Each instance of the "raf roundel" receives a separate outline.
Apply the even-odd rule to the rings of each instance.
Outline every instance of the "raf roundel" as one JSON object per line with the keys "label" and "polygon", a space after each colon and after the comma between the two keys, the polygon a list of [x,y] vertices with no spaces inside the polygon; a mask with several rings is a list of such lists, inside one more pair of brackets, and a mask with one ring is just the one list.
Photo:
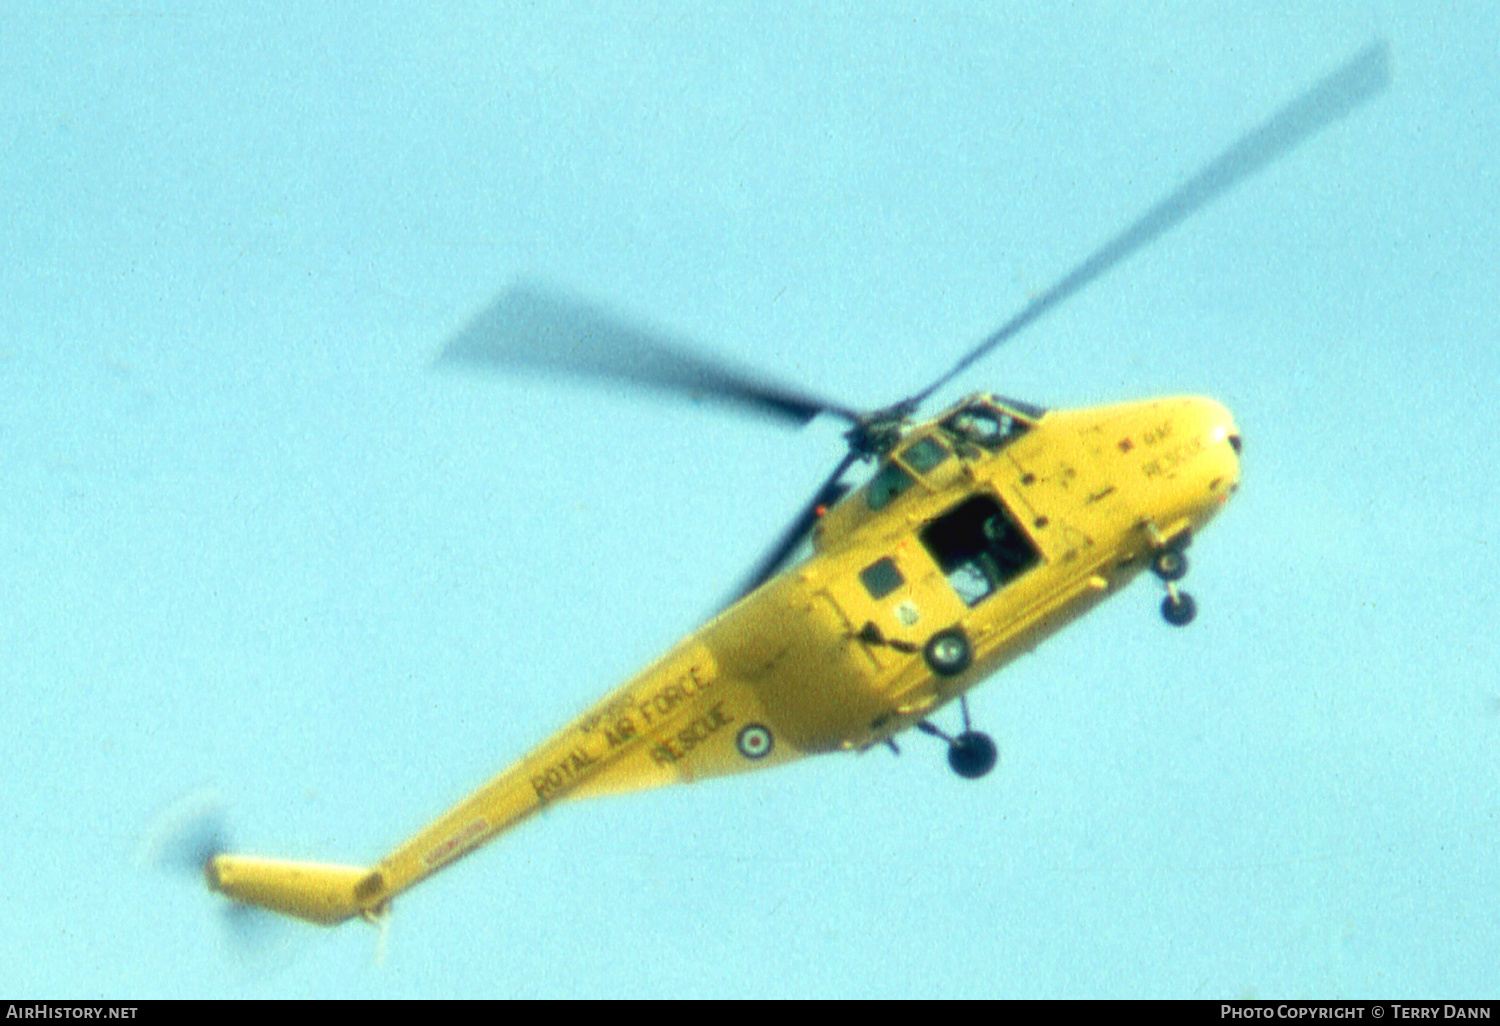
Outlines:
{"label": "raf roundel", "polygon": [[748,759],[756,760],[764,757],[771,752],[773,745],[773,736],[767,728],[759,724],[749,724],[737,734],[736,743],[739,752]]}

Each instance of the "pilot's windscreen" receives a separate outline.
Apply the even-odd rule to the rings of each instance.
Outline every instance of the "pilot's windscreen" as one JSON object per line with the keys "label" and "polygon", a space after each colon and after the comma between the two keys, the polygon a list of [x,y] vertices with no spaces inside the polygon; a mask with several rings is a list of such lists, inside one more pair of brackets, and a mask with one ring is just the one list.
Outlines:
{"label": "pilot's windscreen", "polygon": [[1004,411],[985,404],[976,403],[964,408],[943,422],[944,428],[961,440],[973,443],[991,451],[997,450],[1030,428],[1025,422]]}

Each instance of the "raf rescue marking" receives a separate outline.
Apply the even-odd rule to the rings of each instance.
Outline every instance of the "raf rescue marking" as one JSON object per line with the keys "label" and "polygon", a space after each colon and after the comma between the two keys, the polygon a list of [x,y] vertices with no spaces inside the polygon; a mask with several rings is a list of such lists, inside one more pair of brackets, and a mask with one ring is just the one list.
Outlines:
{"label": "raf rescue marking", "polygon": [[532,775],[531,782],[539,799],[545,801],[561,788],[580,779],[584,773],[598,764],[599,758],[590,755],[584,748],[574,748],[567,756],[552,764],[540,773]]}
{"label": "raf rescue marking", "polygon": [[669,684],[636,706],[636,712],[647,727],[667,717],[680,705],[688,699],[703,694],[712,684],[714,679],[702,680],[698,675],[698,668],[692,667],[673,684]]}
{"label": "raf rescue marking", "polygon": [[[529,778],[540,803],[558,798],[646,736],[667,729],[671,721],[685,711],[690,700],[700,698],[714,685],[713,676],[704,677],[699,667],[692,666],[670,683],[643,698],[629,692],[614,697],[577,721],[575,730],[591,743],[576,745],[562,755],[553,754],[552,761]],[[664,765],[679,761],[719,729],[735,719],[718,703],[673,733],[658,739],[651,749],[653,760]],[[603,734],[604,746],[591,740]]]}
{"label": "raf rescue marking", "polygon": [[1203,450],[1204,446],[1202,437],[1194,437],[1165,452],[1162,456],[1143,465],[1142,469],[1145,477],[1149,478],[1165,475],[1170,476],[1176,469]]}
{"label": "raf rescue marking", "polygon": [[739,751],[746,759],[759,760],[771,752],[774,742],[771,732],[764,725],[753,723],[743,728],[736,737],[736,744]]}
{"label": "raf rescue marking", "polygon": [[631,709],[635,704],[635,698],[629,691],[612,698],[600,707],[586,715],[577,723],[577,731],[586,736],[593,732],[605,720],[615,718]]}
{"label": "raf rescue marking", "polygon": [[617,696],[584,717],[577,724],[578,732],[588,737],[602,728],[611,749],[640,738],[642,728],[649,728],[669,717],[686,700],[704,693],[713,685],[713,678],[703,679],[697,666],[692,666],[672,683],[643,699],[629,693]]}
{"label": "raf rescue marking", "polygon": [[1171,421],[1166,421],[1146,430],[1143,434],[1142,439],[1143,444],[1149,447],[1154,446],[1171,436],[1173,426]]}
{"label": "raf rescue marking", "polygon": [[686,724],[671,737],[661,739],[652,748],[652,758],[658,765],[669,765],[683,758],[720,729],[733,721],[733,717],[725,713],[720,702]]}

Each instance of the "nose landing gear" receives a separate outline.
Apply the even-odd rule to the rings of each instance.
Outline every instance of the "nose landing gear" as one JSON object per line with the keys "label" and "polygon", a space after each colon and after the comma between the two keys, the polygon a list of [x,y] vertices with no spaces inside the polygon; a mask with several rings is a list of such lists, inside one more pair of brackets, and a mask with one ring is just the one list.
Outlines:
{"label": "nose landing gear", "polygon": [[1193,620],[1196,614],[1196,604],[1191,595],[1177,587],[1177,582],[1187,574],[1188,564],[1186,556],[1179,548],[1165,548],[1154,553],[1151,559],[1151,570],[1165,585],[1168,594],[1161,603],[1161,612],[1164,619],[1173,626],[1185,626]]}
{"label": "nose landing gear", "polygon": [[1173,626],[1186,626],[1196,617],[1196,605],[1192,595],[1178,589],[1172,584],[1168,584],[1168,596],[1163,599],[1161,606],[1161,612],[1164,619]]}
{"label": "nose landing gear", "polygon": [[1155,553],[1152,558],[1151,564],[1153,572],[1164,582],[1174,582],[1180,580],[1186,575],[1188,568],[1187,558],[1183,552],[1178,549],[1164,549]]}
{"label": "nose landing gear", "polygon": [[986,734],[972,729],[966,698],[961,695],[960,702],[963,718],[964,730],[955,737],[948,735],[929,721],[920,721],[915,726],[924,733],[938,738],[948,743],[948,761],[951,769],[958,775],[966,779],[978,779],[988,774],[998,762],[998,750],[993,740]]}
{"label": "nose landing gear", "polygon": [[948,754],[948,761],[952,770],[964,779],[978,779],[988,774],[998,762],[998,749],[992,739],[982,732],[965,731],[951,742]]}

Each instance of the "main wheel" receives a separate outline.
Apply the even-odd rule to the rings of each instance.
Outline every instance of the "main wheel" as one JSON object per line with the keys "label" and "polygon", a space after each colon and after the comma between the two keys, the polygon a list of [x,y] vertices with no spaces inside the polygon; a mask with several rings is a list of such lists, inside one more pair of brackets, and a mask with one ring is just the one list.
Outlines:
{"label": "main wheel", "polygon": [[1163,618],[1170,624],[1177,626],[1185,626],[1193,620],[1196,614],[1196,605],[1191,595],[1179,590],[1176,594],[1175,601],[1173,595],[1169,595],[1162,601],[1161,610]]}
{"label": "main wheel", "polygon": [[961,629],[956,627],[934,634],[924,648],[924,656],[929,666],[940,676],[956,676],[969,667],[972,657],[972,648]]}
{"label": "main wheel", "polygon": [[1152,571],[1163,581],[1174,582],[1183,578],[1188,570],[1188,562],[1184,553],[1174,549],[1164,549],[1154,554],[1151,563]]}
{"label": "main wheel", "polygon": [[966,779],[975,779],[985,776],[994,768],[998,759],[998,748],[987,734],[975,731],[965,731],[954,739],[949,748],[948,759],[950,766],[955,773]]}

